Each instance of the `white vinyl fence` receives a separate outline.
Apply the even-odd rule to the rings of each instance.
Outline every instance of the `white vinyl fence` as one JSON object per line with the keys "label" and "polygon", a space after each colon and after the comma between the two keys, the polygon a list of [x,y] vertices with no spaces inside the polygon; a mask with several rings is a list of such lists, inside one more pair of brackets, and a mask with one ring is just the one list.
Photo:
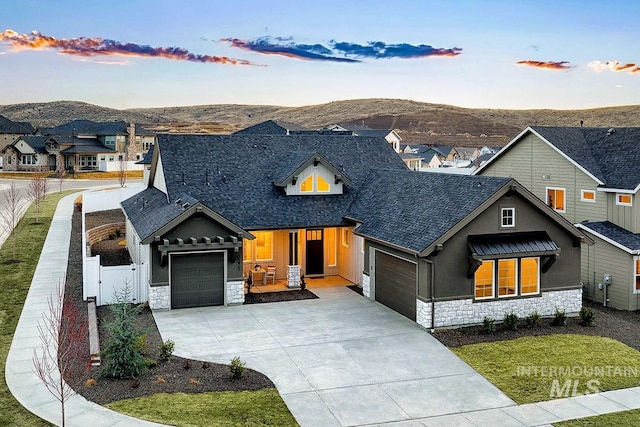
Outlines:
{"label": "white vinyl fence", "polygon": [[90,256],[90,248],[87,241],[85,218],[86,213],[120,208],[120,202],[140,192],[144,187],[138,184],[129,187],[117,187],[106,189],[83,192],[82,217],[83,276],[83,300],[95,296],[97,305],[105,305],[114,302],[116,295],[122,291],[125,286],[129,286],[130,294],[130,302],[147,302],[146,265],[135,264],[119,266],[100,266],[100,256]]}

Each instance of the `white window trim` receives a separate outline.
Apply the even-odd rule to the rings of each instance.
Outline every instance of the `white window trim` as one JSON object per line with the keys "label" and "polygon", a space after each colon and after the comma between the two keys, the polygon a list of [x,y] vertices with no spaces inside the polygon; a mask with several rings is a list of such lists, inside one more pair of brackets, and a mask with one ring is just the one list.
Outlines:
{"label": "white window trim", "polygon": [[[596,201],[596,191],[592,190],[581,190],[581,201],[584,202],[591,203],[595,203]],[[584,197],[585,193],[593,193],[593,199],[587,199]]]}
{"label": "white window trim", "polygon": [[490,296],[480,297],[476,297],[476,290],[475,275],[474,278],[474,285],[473,294],[475,300],[485,300],[494,299],[496,294],[496,260],[485,260],[483,262],[490,263],[492,264],[491,269],[492,273],[491,294]]}
{"label": "white window trim", "polygon": [[[501,228],[514,228],[516,224],[516,209],[512,207],[513,208],[501,208]],[[512,213],[511,217],[512,223],[506,225],[505,222],[505,213],[510,211]]]}
{"label": "white window trim", "polygon": [[[628,193],[616,193],[616,205],[621,206],[632,206],[633,204],[633,195]],[[631,198],[631,202],[629,203],[620,202],[619,197],[625,195],[623,196],[628,196]]]}
{"label": "white window trim", "polygon": [[549,202],[548,197],[549,190],[562,190],[564,195],[563,202],[564,209],[560,210],[560,209],[553,208],[556,212],[561,213],[566,213],[566,188],[556,187],[546,187],[545,192],[545,201],[547,205],[548,206],[549,206]]}
{"label": "white window trim", "polygon": [[[495,267],[495,277],[496,287],[495,291],[498,298],[510,298],[519,297],[520,286],[519,279],[519,268],[520,260],[517,258],[501,258],[496,260]],[[514,274],[515,284],[515,293],[513,294],[500,295],[499,282],[499,261],[515,261],[515,270]]]}
{"label": "white window trim", "polygon": [[347,228],[342,228],[341,235],[341,242],[342,246],[347,247],[349,247],[349,241],[348,237],[349,233],[350,230]]}
{"label": "white window trim", "polygon": [[537,290],[534,292],[524,293],[522,290],[522,278],[520,275],[518,283],[520,294],[520,295],[525,296],[536,295],[540,294],[540,278],[541,272],[540,257],[523,257],[518,260],[518,264],[521,268],[522,259],[536,259],[537,261]]}

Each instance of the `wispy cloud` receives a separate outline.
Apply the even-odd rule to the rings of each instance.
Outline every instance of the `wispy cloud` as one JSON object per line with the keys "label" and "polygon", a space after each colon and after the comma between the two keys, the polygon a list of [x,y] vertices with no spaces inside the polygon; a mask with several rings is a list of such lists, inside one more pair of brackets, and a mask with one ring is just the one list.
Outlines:
{"label": "wispy cloud", "polygon": [[279,55],[291,58],[307,60],[317,60],[339,62],[362,62],[358,60],[344,57],[337,57],[332,54],[331,50],[319,44],[314,45],[300,44],[295,43],[282,38],[276,38],[274,43],[270,37],[263,37],[252,40],[244,40],[232,38],[224,38],[219,41],[230,43],[233,47],[263,54]]}
{"label": "wispy cloud", "polygon": [[262,54],[279,55],[297,59],[354,63],[367,59],[416,58],[422,58],[434,56],[451,57],[462,53],[462,48],[435,48],[429,45],[412,45],[407,43],[389,44],[379,41],[374,41],[362,44],[331,40],[326,45],[320,44],[306,44],[296,43],[292,38],[272,37],[265,36],[251,40],[245,40],[233,38],[224,38],[219,41],[229,43],[234,47]]}
{"label": "wispy cloud", "polygon": [[122,43],[114,40],[98,38],[89,38],[85,37],[66,39],[57,39],[51,36],[45,36],[36,31],[29,34],[19,34],[11,29],[0,33],[0,42],[6,43],[15,50],[30,50],[53,49],[63,54],[85,57],[116,55],[143,57],[157,57],[169,59],[195,62],[240,65],[257,65],[249,61],[221,56],[197,54],[192,53],[185,49],[177,47],[154,47],[132,43]]}
{"label": "wispy cloud", "polygon": [[575,67],[571,65],[569,61],[548,61],[526,60],[516,62],[517,66],[518,65],[551,70],[568,70]]}
{"label": "wispy cloud", "polygon": [[597,61],[593,61],[588,64],[588,66],[596,71],[600,72],[605,70],[609,70],[613,72],[627,72],[631,74],[640,74],[640,66],[634,63],[630,63],[624,64],[618,61],[609,61],[603,62]]}

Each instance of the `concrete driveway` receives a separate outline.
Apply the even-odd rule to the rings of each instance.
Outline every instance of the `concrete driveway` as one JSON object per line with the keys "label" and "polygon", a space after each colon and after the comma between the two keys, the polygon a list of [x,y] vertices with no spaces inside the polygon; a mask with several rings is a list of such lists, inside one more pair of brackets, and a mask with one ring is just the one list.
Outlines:
{"label": "concrete driveway", "polygon": [[397,422],[403,425],[465,425],[462,415],[447,415],[516,405],[510,399],[413,322],[379,303],[370,301],[347,288],[339,287],[310,289],[320,297],[314,300],[224,307],[212,307],[153,312],[163,340],[172,339],[175,343],[175,355],[226,364],[237,355],[251,368],[266,374],[274,383],[294,416],[302,426],[345,426]]}

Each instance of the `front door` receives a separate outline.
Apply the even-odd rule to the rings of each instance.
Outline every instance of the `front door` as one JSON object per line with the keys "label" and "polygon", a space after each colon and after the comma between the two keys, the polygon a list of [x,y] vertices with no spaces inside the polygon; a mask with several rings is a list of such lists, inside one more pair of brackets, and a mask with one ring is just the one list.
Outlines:
{"label": "front door", "polygon": [[306,230],[306,275],[322,275],[324,262],[323,255],[323,229],[315,230]]}

